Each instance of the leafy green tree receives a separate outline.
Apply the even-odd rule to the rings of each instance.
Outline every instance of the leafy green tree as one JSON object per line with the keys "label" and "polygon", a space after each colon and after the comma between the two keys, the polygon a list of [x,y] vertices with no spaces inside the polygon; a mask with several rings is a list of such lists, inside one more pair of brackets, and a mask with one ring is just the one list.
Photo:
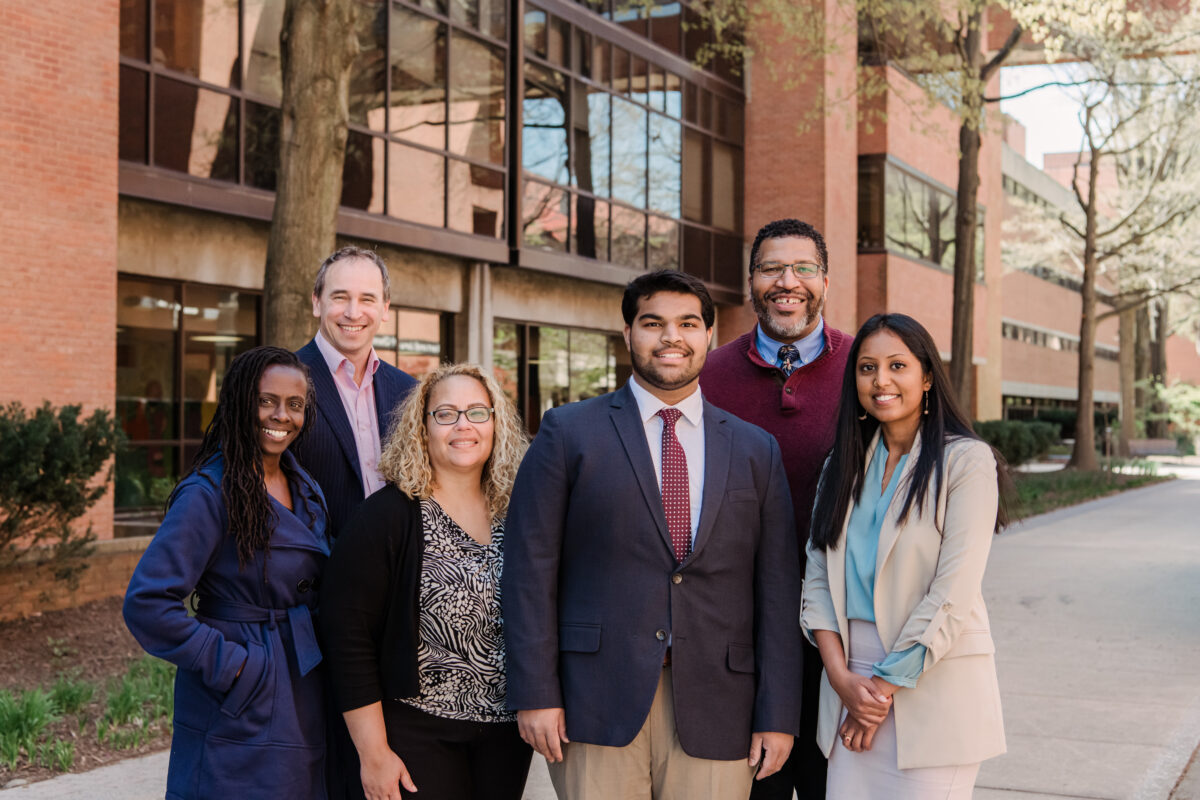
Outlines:
{"label": "leafy green tree", "polygon": [[82,419],[80,406],[70,405],[55,409],[48,402],[30,413],[17,402],[0,409],[0,567],[10,565],[25,551],[37,553],[37,563],[54,562],[56,577],[73,582],[84,568],[95,537],[90,524],[83,530],[75,522],[104,496],[112,475],[111,459],[122,437],[119,426],[107,410],[99,409]]}

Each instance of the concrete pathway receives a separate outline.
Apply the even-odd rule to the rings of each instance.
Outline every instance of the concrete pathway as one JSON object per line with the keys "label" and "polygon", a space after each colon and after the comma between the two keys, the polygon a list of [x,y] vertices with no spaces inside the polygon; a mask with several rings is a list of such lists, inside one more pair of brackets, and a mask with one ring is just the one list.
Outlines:
{"label": "concrete pathway", "polygon": [[[1010,752],[983,765],[975,800],[1166,800],[1179,781],[1174,800],[1200,800],[1200,766],[1179,780],[1200,740],[1200,464],[1163,465],[1161,472],[1177,471],[1182,480],[1126,493],[1032,519],[1001,535],[994,544],[985,585],[995,640]],[[1,791],[2,800],[56,800],[63,797],[102,800],[148,800],[162,797],[166,765],[165,752],[86,772]],[[525,800],[554,800],[543,761],[535,756]]]}

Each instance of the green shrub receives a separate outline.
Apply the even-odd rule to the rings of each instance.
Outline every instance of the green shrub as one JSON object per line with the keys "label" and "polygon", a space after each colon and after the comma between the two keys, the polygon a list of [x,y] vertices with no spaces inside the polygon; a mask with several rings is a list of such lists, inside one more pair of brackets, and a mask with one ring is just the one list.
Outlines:
{"label": "green shrub", "polygon": [[974,423],[975,429],[982,439],[997,449],[1011,467],[1044,457],[1059,440],[1059,426],[1042,420],[996,420],[983,422],[978,421]]}
{"label": "green shrub", "polygon": [[77,680],[61,674],[50,690],[50,696],[57,710],[64,714],[73,714],[78,712],[93,699],[95,692],[95,685],[82,680]]}

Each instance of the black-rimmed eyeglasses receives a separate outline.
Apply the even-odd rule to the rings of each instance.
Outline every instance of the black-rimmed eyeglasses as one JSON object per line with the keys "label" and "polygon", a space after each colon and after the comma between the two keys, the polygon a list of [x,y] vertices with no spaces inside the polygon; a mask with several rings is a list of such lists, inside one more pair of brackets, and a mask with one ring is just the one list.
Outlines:
{"label": "black-rimmed eyeglasses", "polygon": [[468,421],[476,424],[488,422],[494,412],[495,408],[476,406],[465,409],[458,409],[447,407],[442,407],[428,413],[428,416],[432,417],[437,424],[444,425],[453,425],[457,423],[460,416],[464,415]]}

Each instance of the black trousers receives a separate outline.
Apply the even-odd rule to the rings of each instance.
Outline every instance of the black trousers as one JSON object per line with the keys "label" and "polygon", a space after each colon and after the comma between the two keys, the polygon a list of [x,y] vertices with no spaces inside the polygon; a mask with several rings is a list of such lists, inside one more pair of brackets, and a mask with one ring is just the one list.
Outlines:
{"label": "black trousers", "polygon": [[754,782],[750,800],[791,800],[794,791],[800,800],[825,800],[827,762],[816,742],[816,735],[822,662],[818,650],[805,639],[803,643],[802,696],[800,734],[796,739],[788,760],[778,773],[760,781]]}
{"label": "black trousers", "polygon": [[[428,714],[401,702],[384,700],[383,709],[389,746],[403,761],[418,789],[415,795],[401,790],[404,797],[420,800],[521,800],[533,752],[520,738],[516,722],[475,722],[447,719]],[[335,770],[330,797],[357,800],[364,798],[359,772],[357,753],[343,723],[336,751]]]}

